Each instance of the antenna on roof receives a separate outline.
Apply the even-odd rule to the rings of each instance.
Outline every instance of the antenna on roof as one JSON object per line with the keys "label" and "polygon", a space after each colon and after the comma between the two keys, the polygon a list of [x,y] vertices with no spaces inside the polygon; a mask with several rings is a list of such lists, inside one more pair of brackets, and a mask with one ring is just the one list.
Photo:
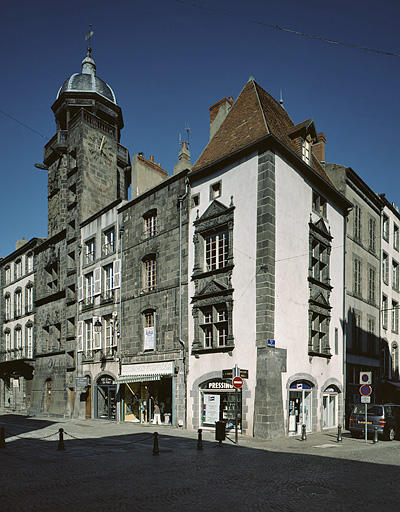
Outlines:
{"label": "antenna on roof", "polygon": [[283,100],[282,89],[280,89],[280,102],[279,102],[282,108],[284,109]]}

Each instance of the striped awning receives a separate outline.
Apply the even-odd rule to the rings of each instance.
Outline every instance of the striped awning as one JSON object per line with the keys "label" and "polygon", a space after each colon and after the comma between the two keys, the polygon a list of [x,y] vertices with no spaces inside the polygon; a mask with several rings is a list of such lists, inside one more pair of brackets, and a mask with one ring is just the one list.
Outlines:
{"label": "striped awning", "polygon": [[161,375],[159,374],[151,373],[153,374],[130,375],[126,375],[122,376],[119,377],[117,382],[120,383],[143,382],[148,381],[156,381],[161,379]]}

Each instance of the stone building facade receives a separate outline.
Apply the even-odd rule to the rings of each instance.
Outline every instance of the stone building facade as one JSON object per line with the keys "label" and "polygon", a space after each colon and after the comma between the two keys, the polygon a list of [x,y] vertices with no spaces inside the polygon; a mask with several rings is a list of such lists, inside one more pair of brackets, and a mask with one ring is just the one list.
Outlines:
{"label": "stone building facade", "polygon": [[1,291],[1,304],[0,361],[0,409],[10,411],[27,412],[30,406],[35,353],[35,338],[36,334],[34,301],[36,292],[35,287],[35,275],[34,248],[43,241],[38,238],[34,238],[29,241],[21,240],[17,242],[15,251],[0,261]]}
{"label": "stone building facade", "polygon": [[182,170],[119,208],[120,224],[123,229],[123,245],[121,265],[122,305],[120,322],[121,328],[121,371],[118,381],[120,385],[121,420],[146,423],[154,420],[154,405],[159,405],[161,412],[161,420],[168,424],[185,425],[185,387],[187,367],[187,280],[188,209],[189,197],[187,178],[188,170]]}
{"label": "stone building facade", "polygon": [[359,402],[360,371],[372,371],[373,393],[372,400],[379,400],[382,381],[382,352],[383,348],[380,337],[381,265],[381,211],[383,206],[380,197],[373,191],[367,185],[353,169],[336,164],[326,163],[325,170],[337,188],[353,205],[346,224],[345,251],[345,326],[346,350],[344,363],[346,379],[346,418],[349,415],[353,406]]}
{"label": "stone building facade", "polygon": [[73,75],[64,82],[52,107],[55,117],[57,130],[55,135],[46,145],[44,151],[44,164],[48,169],[48,239],[35,250],[37,266],[36,329],[36,359],[30,413],[37,414],[72,415],[75,400],[77,306],[79,257],[80,223],[117,199],[126,199],[130,182],[130,163],[128,151],[119,144],[121,130],[123,126],[122,114],[111,88],[96,75],[96,67],[88,49],[88,54],[82,63],[82,73]]}

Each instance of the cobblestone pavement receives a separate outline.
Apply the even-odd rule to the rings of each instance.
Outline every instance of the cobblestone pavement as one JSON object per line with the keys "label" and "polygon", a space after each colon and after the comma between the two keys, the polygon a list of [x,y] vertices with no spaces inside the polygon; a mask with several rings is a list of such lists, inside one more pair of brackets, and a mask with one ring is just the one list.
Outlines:
{"label": "cobblestone pavement", "polygon": [[[300,441],[298,437],[269,441],[240,437],[238,447],[228,440],[220,448],[211,432],[203,432],[203,450],[197,450],[197,433],[158,425],[145,426],[89,420],[53,420],[49,418],[26,418],[14,415],[1,415],[0,426],[6,430],[6,448],[0,450],[0,512],[93,511],[219,511],[269,511],[278,512],[317,511],[374,512],[398,510],[400,498],[400,441],[371,443],[344,435],[342,443],[336,443],[336,433],[331,431],[309,435],[307,441]],[[57,451],[59,427],[65,430],[65,451]],[[160,454],[153,456],[153,433],[158,430]]]}

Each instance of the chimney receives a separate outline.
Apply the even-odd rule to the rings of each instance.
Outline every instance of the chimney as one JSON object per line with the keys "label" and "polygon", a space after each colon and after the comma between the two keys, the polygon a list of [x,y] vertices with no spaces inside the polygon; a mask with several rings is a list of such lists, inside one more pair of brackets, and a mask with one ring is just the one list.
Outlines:
{"label": "chimney", "polygon": [[317,135],[317,138],[318,142],[314,143],[312,146],[312,152],[313,156],[317,158],[320,162],[325,162],[325,149],[326,139],[325,135],[321,132]]}
{"label": "chimney", "polygon": [[17,250],[21,247],[27,243],[27,242],[24,238],[23,236],[22,239],[17,241],[16,244],[16,250]]}
{"label": "chimney", "polygon": [[213,105],[209,108],[210,114],[210,141],[220,127],[227,116],[232,107],[233,103],[233,98],[231,97],[227,98],[225,97]]}
{"label": "chimney", "polygon": [[154,155],[150,155],[150,157],[149,157],[151,162],[155,163],[154,162]]}

